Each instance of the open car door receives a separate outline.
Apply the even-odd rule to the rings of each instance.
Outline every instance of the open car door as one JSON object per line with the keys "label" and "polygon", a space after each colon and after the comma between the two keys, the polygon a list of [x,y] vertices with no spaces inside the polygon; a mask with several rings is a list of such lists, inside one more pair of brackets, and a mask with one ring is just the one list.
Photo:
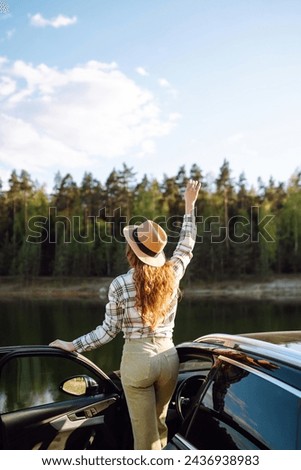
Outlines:
{"label": "open car door", "polygon": [[1,435],[0,448],[5,449],[127,449],[132,448],[131,428],[126,406],[121,388],[89,360],[77,353],[68,353],[58,349],[44,346],[16,347],[0,361],[0,426]]}

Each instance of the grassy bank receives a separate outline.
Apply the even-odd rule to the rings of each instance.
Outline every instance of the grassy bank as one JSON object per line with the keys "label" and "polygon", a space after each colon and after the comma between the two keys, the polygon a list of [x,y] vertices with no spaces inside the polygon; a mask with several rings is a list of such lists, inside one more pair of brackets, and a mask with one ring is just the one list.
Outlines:
{"label": "grassy bank", "polygon": [[289,276],[275,276],[261,280],[253,277],[248,279],[203,283],[195,284],[186,288],[185,291],[186,295],[205,298],[232,298],[254,300],[292,300],[301,301],[301,275],[293,275]]}
{"label": "grassy bank", "polygon": [[[301,275],[293,275],[289,276],[275,276],[260,280],[253,277],[242,280],[231,280],[215,282],[200,282],[184,285],[182,289],[185,296],[192,298],[209,298],[270,299],[281,300],[290,299],[301,300]],[[46,299],[69,298],[96,299],[100,297],[106,299],[107,291],[112,278],[37,278],[29,280],[13,277],[2,277],[0,280],[0,298],[11,298]]]}
{"label": "grassy bank", "polygon": [[47,299],[66,298],[98,298],[99,296],[106,297],[108,288],[111,281],[110,278],[50,278],[45,277],[26,280],[14,277],[2,277],[0,280],[0,298],[14,298],[18,297],[31,298],[43,298]]}

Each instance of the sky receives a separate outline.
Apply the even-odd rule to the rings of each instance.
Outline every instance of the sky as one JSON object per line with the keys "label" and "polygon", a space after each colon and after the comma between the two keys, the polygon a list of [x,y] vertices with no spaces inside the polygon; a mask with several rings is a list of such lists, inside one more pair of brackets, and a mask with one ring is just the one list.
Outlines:
{"label": "sky", "polygon": [[51,191],[56,173],[71,174],[79,185],[86,171],[104,184],[112,169],[121,170],[124,163],[135,171],[138,181],[145,174],[162,182],[164,175],[175,176],[183,164],[188,172],[195,162],[208,180],[214,181],[225,158],[228,162],[235,181],[244,172],[249,186],[257,187],[259,176],[266,184],[271,177],[277,182],[287,183],[301,165],[301,2],[297,0],[0,0],[0,177],[5,189],[12,170],[29,172],[30,176]]}

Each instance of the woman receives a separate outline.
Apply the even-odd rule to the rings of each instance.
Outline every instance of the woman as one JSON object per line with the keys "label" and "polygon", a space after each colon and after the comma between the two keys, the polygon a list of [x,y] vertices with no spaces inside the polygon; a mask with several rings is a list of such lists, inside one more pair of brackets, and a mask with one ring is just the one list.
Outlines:
{"label": "woman", "polygon": [[194,208],[200,187],[200,182],[190,180],[185,189],[185,213],[178,244],[170,260],[166,261],[164,250],[167,240],[166,232],[155,222],[148,220],[137,226],[128,226],[123,229],[127,244],[127,258],[131,268],[127,273],[116,277],[110,285],[104,322],[93,331],[70,342],[56,340],[49,345],[69,351],[82,352],[96,348],[110,341],[122,330],[125,340],[120,370],[122,383],[130,415],[134,439],[134,448],[142,450],[161,450],[167,443],[167,427],[165,421],[169,403],[176,385],[179,363],[172,337],[177,306],[177,300],[179,283],[192,257],[192,251],[195,243],[196,231]]}

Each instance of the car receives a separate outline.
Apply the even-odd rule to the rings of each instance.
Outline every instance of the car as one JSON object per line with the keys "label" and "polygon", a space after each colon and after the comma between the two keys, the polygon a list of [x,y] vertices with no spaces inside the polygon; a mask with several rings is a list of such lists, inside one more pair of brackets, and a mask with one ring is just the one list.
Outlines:
{"label": "car", "polygon": [[[167,418],[169,437],[166,450],[218,450],[301,449],[301,331],[289,331],[243,335],[213,334],[200,337],[193,341],[182,343],[177,346],[180,362],[180,367],[177,386],[171,401]],[[123,450],[134,449],[129,417],[118,371],[107,374],[80,353],[69,353],[53,347],[42,346],[12,346],[0,347],[0,449],[106,450],[116,449]]]}
{"label": "car", "polygon": [[248,335],[209,335],[198,339],[192,343],[185,343],[178,346],[178,352],[182,363],[181,378],[175,397],[175,408],[182,418],[182,424],[169,441],[167,449],[186,449],[227,450],[301,449],[301,332],[290,332],[264,333]]}

